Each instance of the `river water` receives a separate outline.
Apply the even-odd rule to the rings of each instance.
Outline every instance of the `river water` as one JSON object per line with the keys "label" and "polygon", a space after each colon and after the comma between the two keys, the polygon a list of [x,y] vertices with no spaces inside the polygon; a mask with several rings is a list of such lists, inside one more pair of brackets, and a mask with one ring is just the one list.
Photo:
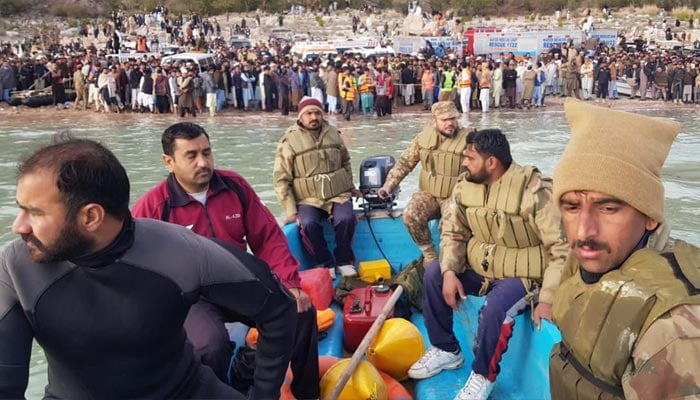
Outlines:
{"label": "river water", "polygon": [[[0,115],[3,120],[0,129],[0,190],[0,246],[15,238],[10,229],[16,211],[15,198],[16,164],[20,156],[49,141],[53,133],[69,130],[75,135],[100,140],[112,150],[125,166],[131,181],[131,202],[167,175],[161,157],[160,135],[165,128],[179,120],[172,116],[130,115],[110,115],[107,119],[103,114],[70,112],[49,114],[39,112],[16,115]],[[210,135],[217,168],[236,170],[248,179],[276,216],[282,217],[282,212],[274,194],[271,174],[276,144],[286,128],[294,122],[294,118],[265,114],[237,114],[220,115],[214,118],[199,117],[194,121],[204,126]],[[700,245],[700,116],[694,108],[673,108],[647,103],[651,106],[639,111],[649,115],[673,118],[683,123],[683,129],[673,146],[663,170],[664,185],[666,190],[666,216],[674,231],[675,236]],[[534,164],[550,177],[568,139],[569,133],[562,108],[557,106],[529,112],[497,111],[483,116],[475,113],[461,120],[462,124],[475,128],[501,128],[510,140],[514,160],[521,164]],[[379,120],[375,117],[356,117],[348,123],[331,117],[330,121],[341,130],[352,158],[356,183],[360,162],[365,158],[377,155],[392,155],[397,158],[413,137],[430,118],[426,112],[396,114],[388,119]],[[30,380],[27,398],[41,398],[46,380],[46,363],[39,347],[35,346],[32,358]],[[399,205],[404,204],[417,187],[417,174],[415,170],[402,184]]]}

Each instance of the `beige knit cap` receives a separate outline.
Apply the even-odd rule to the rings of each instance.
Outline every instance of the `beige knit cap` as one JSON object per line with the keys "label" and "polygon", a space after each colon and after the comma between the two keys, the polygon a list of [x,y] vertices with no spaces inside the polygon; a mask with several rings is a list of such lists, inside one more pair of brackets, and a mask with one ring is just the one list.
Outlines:
{"label": "beige knit cap", "polygon": [[563,194],[572,191],[595,191],[613,196],[629,204],[642,213],[660,222],[664,221],[664,189],[661,179],[661,170],[673,142],[680,130],[680,123],[671,120],[656,118],[594,106],[581,101],[568,98],[564,104],[565,113],[571,129],[571,138],[554,171],[554,194],[557,205]]}

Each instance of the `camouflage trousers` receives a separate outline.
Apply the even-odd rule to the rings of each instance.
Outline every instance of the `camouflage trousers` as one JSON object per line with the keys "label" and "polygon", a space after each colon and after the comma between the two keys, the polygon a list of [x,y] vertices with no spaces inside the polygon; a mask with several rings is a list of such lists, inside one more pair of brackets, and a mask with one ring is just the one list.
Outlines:
{"label": "camouflage trousers", "polygon": [[439,218],[445,213],[443,209],[448,203],[447,199],[439,199],[426,192],[420,191],[413,194],[411,199],[406,206],[403,212],[403,219],[406,227],[413,240],[422,252],[425,259],[426,265],[433,261],[438,259],[437,253],[433,242],[428,224],[429,220]]}

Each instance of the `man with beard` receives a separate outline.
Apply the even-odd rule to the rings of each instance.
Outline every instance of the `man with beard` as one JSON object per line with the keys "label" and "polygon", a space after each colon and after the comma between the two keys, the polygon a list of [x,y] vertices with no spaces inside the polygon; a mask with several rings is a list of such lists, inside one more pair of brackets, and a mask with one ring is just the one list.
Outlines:
{"label": "man with beard", "polygon": [[549,368],[552,399],[589,399],[612,398],[645,399],[697,398],[700,394],[700,282],[700,250],[695,246],[671,237],[671,230],[664,218],[664,186],[661,179],[661,169],[680,127],[677,122],[618,111],[567,100],[563,106],[571,129],[571,138],[554,172],[554,199],[559,205],[563,223],[572,251],[562,274],[561,284],[554,300],[552,316],[562,335],[562,341],[552,349]]}
{"label": "man with beard", "polygon": [[[294,222],[298,224],[307,250],[315,260],[318,267],[328,268],[330,275],[334,278],[337,270],[344,276],[353,276],[357,274],[354,266],[355,256],[351,247],[357,221],[353,211],[351,198],[362,196],[354,186],[349,153],[343,142],[339,131],[324,120],[322,104],[316,99],[311,97],[303,97],[299,104],[298,121],[284,133],[277,146],[273,171],[274,186],[277,196],[286,215],[285,224]],[[333,255],[329,250],[323,232],[323,220],[331,217],[336,239],[336,247]],[[325,160],[321,164],[317,160]]]}
{"label": "man with beard", "polygon": [[36,151],[19,165],[16,200],[19,210],[11,229],[22,238],[11,242],[0,255],[0,395],[9,398],[23,398],[28,380],[32,342],[35,338],[46,354],[49,377],[45,397],[61,399],[92,398],[247,398],[221,381],[195,357],[182,327],[190,307],[202,296],[225,310],[255,323],[261,334],[255,376],[255,395],[259,398],[278,398],[291,355],[297,316],[294,298],[271,273],[266,263],[227,243],[216,243],[183,227],[147,219],[133,219],[129,211],[129,182],[125,169],[108,149],[91,140],[60,137],[57,141]]}
{"label": "man with beard", "polygon": [[[318,347],[315,309],[311,305],[309,297],[300,289],[297,260],[291,255],[286,240],[273,215],[259,198],[250,184],[240,175],[232,171],[214,169],[214,160],[208,134],[201,126],[191,123],[176,123],[165,130],[161,138],[163,149],[163,160],[170,173],[168,177],[141,197],[134,206],[132,212],[134,216],[157,219],[189,227],[194,232],[207,237],[221,239],[245,251],[248,246],[256,256],[267,262],[273,272],[296,299],[299,318],[291,364],[294,377],[291,387],[296,398],[319,398]],[[211,368],[222,381],[228,381],[228,369],[233,350],[224,322],[239,321],[203,297],[191,308],[184,325],[189,340],[194,347],[196,357]],[[244,389],[237,376],[231,376],[233,387]]]}
{"label": "man with beard", "polygon": [[465,171],[461,163],[462,153],[466,145],[467,129],[459,127],[458,121],[459,113],[453,101],[440,101],[431,106],[432,123],[427,125],[411,142],[409,146],[401,155],[397,163],[390,171],[382,188],[377,191],[380,198],[387,199],[391,193],[400,183],[420,162],[422,166],[419,181],[419,191],[413,194],[403,211],[403,220],[410,235],[423,254],[426,265],[438,260],[428,224],[429,220],[439,218],[444,214],[446,205],[460,174]]}
{"label": "man with beard", "polygon": [[408,375],[415,379],[428,378],[445,369],[456,369],[464,363],[464,357],[453,331],[453,312],[467,295],[486,296],[485,302],[479,312],[479,324],[474,343],[474,357],[469,378],[456,399],[487,399],[500,370],[499,364],[513,331],[514,318],[539,296],[539,303],[533,312],[534,323],[539,326],[542,318],[549,320],[554,293],[558,286],[568,249],[560,221],[560,214],[552,198],[552,182],[532,166],[524,167],[512,161],[509,144],[504,134],[498,128],[470,132],[467,137],[463,163],[467,173],[456,185],[442,220],[440,261],[428,265],[425,270],[423,294],[423,309],[426,327],[432,347],[409,370]]}

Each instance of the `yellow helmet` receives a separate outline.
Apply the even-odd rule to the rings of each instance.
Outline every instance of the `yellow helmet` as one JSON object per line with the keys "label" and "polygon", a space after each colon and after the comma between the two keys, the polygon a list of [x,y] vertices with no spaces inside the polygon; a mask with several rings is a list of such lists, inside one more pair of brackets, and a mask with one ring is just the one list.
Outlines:
{"label": "yellow helmet", "polygon": [[[371,363],[363,360],[359,364],[340,394],[337,400],[388,400],[388,391],[385,383],[378,371]],[[333,390],[350,361],[349,357],[334,364],[323,376],[320,383],[321,394],[321,398],[327,398]]]}
{"label": "yellow helmet", "polygon": [[422,336],[416,327],[410,322],[402,318],[391,318],[385,322],[377,335],[371,343],[366,352],[366,358],[379,369],[400,381],[404,380],[408,378],[408,370],[422,355],[424,351],[424,345]]}

